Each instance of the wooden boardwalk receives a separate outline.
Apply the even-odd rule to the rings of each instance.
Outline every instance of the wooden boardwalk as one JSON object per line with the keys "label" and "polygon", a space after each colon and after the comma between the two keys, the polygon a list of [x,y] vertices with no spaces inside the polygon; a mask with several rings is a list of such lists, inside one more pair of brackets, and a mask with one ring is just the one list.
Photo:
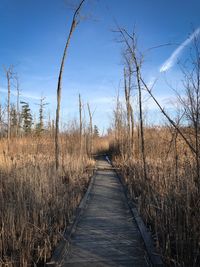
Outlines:
{"label": "wooden boardwalk", "polygon": [[110,165],[106,160],[102,159],[97,161],[98,170],[96,174],[92,188],[90,192],[88,200],[74,232],[71,237],[69,252],[65,256],[61,266],[82,267],[124,266],[141,267],[149,266],[147,262],[147,255],[139,231],[130,211],[121,183],[113,170],[109,170]]}

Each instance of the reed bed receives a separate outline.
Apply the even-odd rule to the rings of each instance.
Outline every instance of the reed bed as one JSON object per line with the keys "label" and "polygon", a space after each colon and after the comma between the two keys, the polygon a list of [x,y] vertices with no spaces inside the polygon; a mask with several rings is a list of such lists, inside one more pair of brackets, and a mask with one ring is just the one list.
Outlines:
{"label": "reed bed", "polygon": [[[79,145],[75,137],[71,138],[71,143],[69,135],[61,135],[61,151],[60,159],[61,165],[58,173],[55,169],[54,144],[53,138],[47,134],[39,137],[32,136],[12,139],[9,145],[6,139],[0,141],[0,246],[0,266],[12,267],[17,266],[23,267],[30,266],[44,266],[44,264],[51,256],[52,252],[62,236],[69,222],[87,187],[92,172],[91,168],[94,163],[86,154],[80,156],[79,149]],[[70,155],[68,151],[74,151]]]}
{"label": "reed bed", "polygon": [[[120,146],[126,146],[126,144],[118,144],[115,142],[111,142],[110,147],[113,152],[113,161],[116,166],[120,168],[122,174],[128,187],[130,196],[136,202],[138,209],[146,224],[152,232],[156,245],[159,249],[167,266],[195,267],[200,266],[200,226],[199,222],[200,212],[200,202],[199,193],[195,181],[196,177],[195,160],[188,149],[179,137],[175,141],[171,142],[171,133],[168,129],[163,127],[163,129],[145,129],[145,146],[147,166],[147,176],[148,180],[144,180],[143,171],[143,165],[137,150],[133,152],[135,155],[122,155],[119,151]],[[137,136],[134,141],[137,142]]]}

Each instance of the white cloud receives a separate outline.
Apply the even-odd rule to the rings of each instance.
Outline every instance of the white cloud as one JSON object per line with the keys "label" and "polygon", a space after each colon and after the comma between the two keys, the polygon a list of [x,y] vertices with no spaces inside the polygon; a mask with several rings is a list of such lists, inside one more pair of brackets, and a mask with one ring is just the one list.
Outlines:
{"label": "white cloud", "polygon": [[193,40],[194,38],[200,34],[200,27],[198,28],[178,47],[171,55],[163,64],[160,68],[159,70],[160,72],[164,72],[170,69],[174,65],[176,60],[178,56],[186,46],[190,44]]}

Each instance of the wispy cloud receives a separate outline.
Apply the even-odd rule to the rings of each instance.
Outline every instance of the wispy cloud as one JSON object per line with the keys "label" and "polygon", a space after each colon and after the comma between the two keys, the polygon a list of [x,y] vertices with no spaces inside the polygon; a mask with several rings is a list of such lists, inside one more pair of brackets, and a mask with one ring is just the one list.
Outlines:
{"label": "wispy cloud", "polygon": [[199,27],[176,49],[171,55],[163,64],[160,68],[159,70],[160,72],[164,72],[168,70],[174,65],[176,60],[178,56],[183,50],[184,48],[192,42],[194,38],[200,34],[200,27]]}

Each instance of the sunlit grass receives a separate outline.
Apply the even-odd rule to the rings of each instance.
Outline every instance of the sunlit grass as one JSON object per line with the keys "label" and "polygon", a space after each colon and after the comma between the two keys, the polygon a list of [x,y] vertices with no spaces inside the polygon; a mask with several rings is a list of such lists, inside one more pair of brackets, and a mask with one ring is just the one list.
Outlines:
{"label": "sunlit grass", "polygon": [[[154,234],[155,240],[155,245],[159,248],[163,255],[165,263],[169,266],[199,266],[200,244],[199,212],[200,208],[200,204],[197,186],[195,182],[196,178],[195,159],[180,138],[177,138],[176,143],[171,141],[171,133],[166,127],[160,130],[152,129],[145,129],[145,141],[147,168],[147,175],[148,179],[146,182],[143,177],[143,166],[136,149],[135,155],[121,154],[117,152],[113,155],[113,159],[116,166],[120,167],[123,176],[128,186],[130,195],[137,204],[137,206],[145,222],[151,229]],[[113,151],[117,144],[110,143]],[[135,136],[135,145],[138,143],[137,136]],[[125,142],[119,146],[126,146]]]}
{"label": "sunlit grass", "polygon": [[[55,170],[54,147],[54,143],[53,138],[47,136],[37,137],[26,137],[11,140],[8,152],[8,147],[7,140],[0,140],[0,206],[1,211],[0,228],[0,266],[18,266],[22,267],[41,263],[49,259],[55,246],[62,237],[64,231],[87,186],[90,177],[92,173],[91,168],[86,168],[91,166],[95,163],[84,154],[80,156],[78,149],[78,142],[70,141],[70,136],[62,136],[61,143],[62,152],[60,158],[61,166],[58,174]],[[74,148],[73,153],[68,153],[71,145]]]}

